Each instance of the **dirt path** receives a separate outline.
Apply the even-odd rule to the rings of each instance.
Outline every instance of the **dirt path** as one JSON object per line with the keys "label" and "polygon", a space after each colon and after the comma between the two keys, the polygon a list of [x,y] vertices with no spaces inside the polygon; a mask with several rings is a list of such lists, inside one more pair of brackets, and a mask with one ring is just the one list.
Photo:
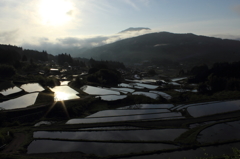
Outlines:
{"label": "dirt path", "polygon": [[26,135],[23,133],[15,133],[14,135],[14,139],[4,148],[6,149],[3,149],[2,153],[13,153],[18,152],[19,149],[21,145],[25,140],[26,139]]}

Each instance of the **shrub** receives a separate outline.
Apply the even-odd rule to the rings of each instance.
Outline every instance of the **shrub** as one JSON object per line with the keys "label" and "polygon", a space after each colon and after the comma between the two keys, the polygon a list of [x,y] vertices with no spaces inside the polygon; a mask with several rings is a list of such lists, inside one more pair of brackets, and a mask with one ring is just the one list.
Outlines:
{"label": "shrub", "polygon": [[116,84],[120,83],[122,78],[120,73],[118,71],[109,69],[102,69],[88,76],[87,79],[88,82],[92,82],[100,84],[105,84],[103,85],[110,84]]}
{"label": "shrub", "polygon": [[0,65],[0,77],[11,77],[16,74],[16,71],[14,67],[9,65]]}

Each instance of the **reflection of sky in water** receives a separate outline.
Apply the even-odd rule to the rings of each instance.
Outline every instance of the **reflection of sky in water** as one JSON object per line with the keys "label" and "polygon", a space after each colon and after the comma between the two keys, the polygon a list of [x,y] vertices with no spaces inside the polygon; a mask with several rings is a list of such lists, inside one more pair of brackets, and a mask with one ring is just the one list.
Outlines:
{"label": "reflection of sky in water", "polygon": [[177,148],[176,146],[168,144],[163,144],[157,143],[159,144],[144,143],[138,144],[140,143],[114,143],[94,142],[79,142],[63,141],[43,140],[34,140],[28,147],[28,154],[37,153],[44,153],[65,152],[74,152],[78,151],[89,154],[92,154],[104,156],[108,155],[125,154],[144,151],[162,150],[163,149]]}
{"label": "reflection of sky in water", "polygon": [[144,92],[135,92],[131,94],[136,95],[143,95],[149,97],[153,99],[157,99],[159,95],[154,93]]}
{"label": "reflection of sky in water", "polygon": [[52,138],[63,139],[71,139],[100,140],[121,140],[140,141],[138,140],[145,141],[172,141],[186,131],[188,129],[152,129],[150,130],[126,130],[100,131],[82,131],[68,132],[60,131],[62,132],[54,131],[56,132],[40,131],[34,132],[34,138],[49,138],[54,139]]}
{"label": "reflection of sky in water", "polygon": [[[239,148],[239,143],[234,143],[230,144],[227,144],[215,146],[211,146],[198,148],[196,149],[176,151],[167,153],[167,152],[165,153],[149,155],[137,156],[129,158],[130,159],[172,159],[185,158],[189,159],[206,158],[212,158],[208,156],[217,156],[228,155],[232,156],[233,155],[233,151],[232,148]],[[183,156],[185,157],[182,157]]]}
{"label": "reflection of sky in water", "polygon": [[174,82],[181,80],[189,78],[187,77],[182,77],[178,78],[176,78],[170,79]]}
{"label": "reflection of sky in water", "polygon": [[5,96],[15,93],[22,91],[23,90],[15,86],[13,87],[8,89],[0,92],[2,94]]}
{"label": "reflection of sky in water", "polygon": [[13,99],[11,99],[11,100],[0,103],[0,107],[5,109],[9,109],[24,108],[26,107],[34,104],[38,95],[38,93],[32,93],[30,94],[24,95],[20,97]]}
{"label": "reflection of sky in water", "polygon": [[77,129],[80,130],[122,130],[137,129],[143,129],[139,127],[127,126],[113,126],[111,127],[99,127],[85,128]]}
{"label": "reflection of sky in water", "polygon": [[[200,105],[188,107],[187,110],[191,116],[196,117],[211,115],[215,114],[228,112],[233,111],[240,110],[240,100],[236,100],[234,101],[230,101],[214,103]],[[188,105],[184,106],[187,107],[187,106]]]}
{"label": "reflection of sky in water", "polygon": [[108,95],[112,94],[119,95],[121,94],[117,91],[110,90],[108,89],[102,88],[91,86],[85,85],[87,86],[83,86],[81,89],[86,93],[93,95]]}
{"label": "reflection of sky in water", "polygon": [[143,89],[145,88],[150,89],[155,89],[159,87],[155,85],[146,84],[138,83],[133,83],[125,84],[127,83],[122,83],[117,86],[122,87],[134,88]]}
{"label": "reflection of sky in water", "polygon": [[89,117],[87,118],[92,117],[100,117],[113,116],[130,115],[143,114],[160,113],[169,113],[170,111],[166,109],[136,109],[124,110],[119,109],[117,110],[108,110],[100,111],[96,113],[86,117]]}
{"label": "reflection of sky in water", "polygon": [[127,83],[122,83],[117,85],[120,87],[134,88],[143,89],[144,89],[144,87],[138,86],[134,83],[126,84]]}
{"label": "reflection of sky in water", "polygon": [[116,88],[113,87],[109,89],[120,91],[126,92],[130,92],[131,93],[135,91],[134,89],[126,88]]}
{"label": "reflection of sky in water", "polygon": [[25,90],[27,92],[32,92],[43,91],[44,90],[42,86],[41,86],[37,83],[28,83],[30,84],[25,84],[20,87]]}
{"label": "reflection of sky in water", "polygon": [[63,86],[67,86],[70,81],[60,81],[60,85]]}
{"label": "reflection of sky in water", "polygon": [[150,79],[144,79],[138,80],[134,80],[124,79],[127,81],[133,82],[146,83],[153,83],[157,81],[158,80]]}
{"label": "reflection of sky in water", "polygon": [[54,99],[56,101],[67,100],[74,99],[78,99],[79,97],[79,96],[75,95],[79,93],[68,86],[57,86],[53,88],[50,89],[54,92],[55,92],[54,95],[55,96]]}
{"label": "reflection of sky in water", "polygon": [[200,132],[199,136],[198,137],[198,141],[201,143],[205,143],[223,141],[235,140],[240,139],[240,121],[233,121],[235,122],[230,122],[219,124],[217,124],[207,128]]}
{"label": "reflection of sky in water", "polygon": [[50,125],[54,122],[46,121],[41,121],[37,123],[33,126],[37,127],[41,125]]}
{"label": "reflection of sky in water", "polygon": [[117,100],[126,98],[128,96],[126,95],[104,95],[102,96],[96,96],[98,97],[96,98],[101,97],[102,100],[109,101]]}
{"label": "reflection of sky in water", "polygon": [[158,109],[167,108],[165,109],[171,108],[175,105],[172,104],[134,104],[136,105],[132,105],[118,108],[119,109]]}
{"label": "reflection of sky in water", "polygon": [[150,91],[151,93],[155,93],[160,95],[164,98],[168,100],[172,98],[171,96],[166,93],[158,91]]}
{"label": "reflection of sky in water", "polygon": [[144,87],[148,89],[155,89],[159,87],[155,85],[144,84],[140,83],[136,83],[137,86]]}
{"label": "reflection of sky in water", "polygon": [[109,122],[126,121],[141,120],[158,119],[162,119],[164,120],[168,118],[174,119],[175,118],[183,117],[181,113],[177,112],[171,112],[173,113],[168,113],[150,114],[143,114],[139,115],[125,116],[107,117],[99,118],[79,118],[68,120],[66,124],[73,124],[88,123],[92,123]]}

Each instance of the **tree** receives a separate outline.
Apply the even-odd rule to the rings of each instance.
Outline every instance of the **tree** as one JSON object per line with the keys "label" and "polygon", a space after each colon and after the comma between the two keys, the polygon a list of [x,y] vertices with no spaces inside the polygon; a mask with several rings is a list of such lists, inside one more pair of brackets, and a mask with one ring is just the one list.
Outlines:
{"label": "tree", "polygon": [[22,61],[26,61],[25,62],[29,60],[27,59],[26,55],[23,55],[22,57]]}
{"label": "tree", "polygon": [[16,71],[14,67],[13,66],[5,65],[0,65],[0,76],[3,77],[11,77],[16,74]]}
{"label": "tree", "polygon": [[157,74],[156,73],[154,69],[150,69],[148,72],[148,74],[153,76]]}

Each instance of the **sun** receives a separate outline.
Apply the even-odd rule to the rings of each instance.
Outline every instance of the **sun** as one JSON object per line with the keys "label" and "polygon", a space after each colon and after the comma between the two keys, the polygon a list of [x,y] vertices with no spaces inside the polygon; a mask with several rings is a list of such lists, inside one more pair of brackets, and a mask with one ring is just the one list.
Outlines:
{"label": "sun", "polygon": [[55,26],[62,25],[66,23],[72,19],[73,10],[73,6],[71,2],[67,0],[41,0],[39,4],[39,10],[38,10],[40,15],[41,21],[44,25],[51,25]]}
{"label": "sun", "polygon": [[56,92],[55,95],[55,101],[60,101],[67,100],[68,99],[68,95],[66,93],[62,92]]}

